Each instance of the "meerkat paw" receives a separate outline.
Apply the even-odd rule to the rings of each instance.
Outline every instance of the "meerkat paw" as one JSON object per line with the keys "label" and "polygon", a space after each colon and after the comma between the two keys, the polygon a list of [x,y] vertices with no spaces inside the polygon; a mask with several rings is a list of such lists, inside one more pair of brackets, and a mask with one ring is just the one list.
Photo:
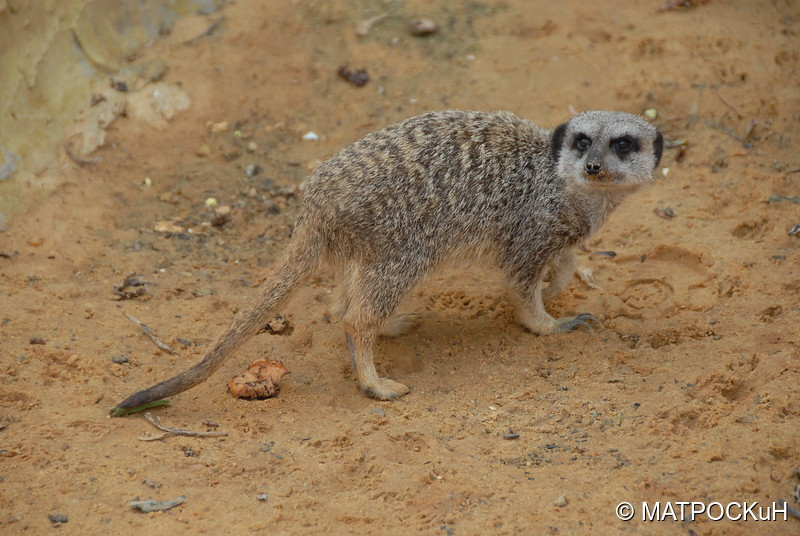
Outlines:
{"label": "meerkat paw", "polygon": [[584,325],[590,331],[594,330],[589,322],[599,323],[599,321],[592,315],[588,313],[581,313],[573,317],[569,317],[558,319],[557,324],[557,332],[564,333],[572,331]]}
{"label": "meerkat paw", "polygon": [[371,398],[379,400],[392,400],[403,396],[410,391],[409,387],[396,381],[386,378],[381,378],[373,384],[361,386],[362,391]]}
{"label": "meerkat paw", "polygon": [[523,313],[517,318],[528,330],[538,335],[544,335],[570,332],[581,326],[586,326],[590,331],[592,328],[589,322],[598,322],[594,316],[588,313],[582,313],[575,316],[556,319],[545,313],[540,313],[537,315],[532,315]]}
{"label": "meerkat paw", "polygon": [[379,335],[386,337],[395,337],[406,334],[418,326],[421,321],[421,315],[414,313],[407,314],[401,314],[391,318],[381,331]]}

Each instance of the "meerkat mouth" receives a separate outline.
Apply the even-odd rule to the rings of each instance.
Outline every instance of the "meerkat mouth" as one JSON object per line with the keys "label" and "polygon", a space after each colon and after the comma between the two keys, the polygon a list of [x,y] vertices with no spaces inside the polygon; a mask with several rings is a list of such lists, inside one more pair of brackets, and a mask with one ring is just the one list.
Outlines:
{"label": "meerkat mouth", "polygon": [[581,174],[584,181],[589,183],[598,184],[611,184],[617,182],[619,182],[619,178],[615,175],[606,171],[601,171],[595,174],[591,174],[584,172]]}

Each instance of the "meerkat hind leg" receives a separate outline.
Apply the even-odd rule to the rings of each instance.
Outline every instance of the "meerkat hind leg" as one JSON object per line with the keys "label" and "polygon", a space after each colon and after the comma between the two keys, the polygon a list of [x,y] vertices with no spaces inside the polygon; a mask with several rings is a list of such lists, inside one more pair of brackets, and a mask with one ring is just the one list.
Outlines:
{"label": "meerkat hind leg", "polygon": [[380,400],[389,400],[400,397],[408,393],[409,389],[406,385],[390,379],[379,377],[374,365],[373,352],[373,347],[377,331],[376,329],[358,329],[353,326],[346,326],[346,333],[351,359],[357,375],[361,390],[368,396]]}
{"label": "meerkat hind leg", "polygon": [[370,397],[381,400],[388,400],[400,397],[410,392],[408,387],[391,379],[379,377],[374,366],[373,347],[382,326],[387,328],[390,335],[403,333],[415,325],[417,319],[416,315],[400,315],[393,318],[394,314],[408,290],[424,275],[426,266],[417,262],[413,258],[373,265],[362,265],[357,262],[353,262],[345,291],[347,298],[343,303],[346,307],[343,319],[353,362],[362,391]]}

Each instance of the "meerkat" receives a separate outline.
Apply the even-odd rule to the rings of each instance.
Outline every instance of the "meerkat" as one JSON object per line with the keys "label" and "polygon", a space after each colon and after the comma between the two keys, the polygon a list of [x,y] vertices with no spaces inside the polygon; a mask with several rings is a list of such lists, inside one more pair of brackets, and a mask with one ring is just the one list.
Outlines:
{"label": "meerkat", "polygon": [[[620,112],[594,111],[583,113],[550,131],[508,112],[436,111],[413,117],[365,136],[321,164],[304,183],[304,195],[291,241],[253,301],[238,314],[198,363],[177,376],[127,397],[117,408],[129,409],[182,392],[206,380],[221,364],[270,319],[304,280],[327,263],[339,274],[340,284],[334,312],[343,324],[350,353],[362,392],[375,399],[390,400],[410,392],[406,385],[378,375],[373,362],[373,347],[378,334],[399,335],[416,325],[416,315],[393,316],[401,300],[412,287],[443,262],[455,259],[490,261],[503,275],[517,302],[518,321],[534,334],[564,333],[595,320],[589,313],[554,319],[542,304],[562,290],[575,270],[573,247],[594,233],[617,205],[643,184],[650,182],[662,155],[663,139],[659,131],[640,116]],[[543,282],[546,271],[552,272],[547,287]]]}

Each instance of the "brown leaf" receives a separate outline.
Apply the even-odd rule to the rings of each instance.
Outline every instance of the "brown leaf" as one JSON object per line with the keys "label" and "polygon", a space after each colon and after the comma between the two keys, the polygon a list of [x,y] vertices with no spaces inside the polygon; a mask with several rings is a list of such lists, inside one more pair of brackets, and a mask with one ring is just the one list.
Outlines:
{"label": "brown leaf", "polygon": [[230,391],[235,397],[253,399],[268,398],[276,395],[279,389],[279,383],[284,376],[289,373],[288,369],[280,363],[268,360],[258,360],[250,365],[246,372],[231,379],[228,385]]}

